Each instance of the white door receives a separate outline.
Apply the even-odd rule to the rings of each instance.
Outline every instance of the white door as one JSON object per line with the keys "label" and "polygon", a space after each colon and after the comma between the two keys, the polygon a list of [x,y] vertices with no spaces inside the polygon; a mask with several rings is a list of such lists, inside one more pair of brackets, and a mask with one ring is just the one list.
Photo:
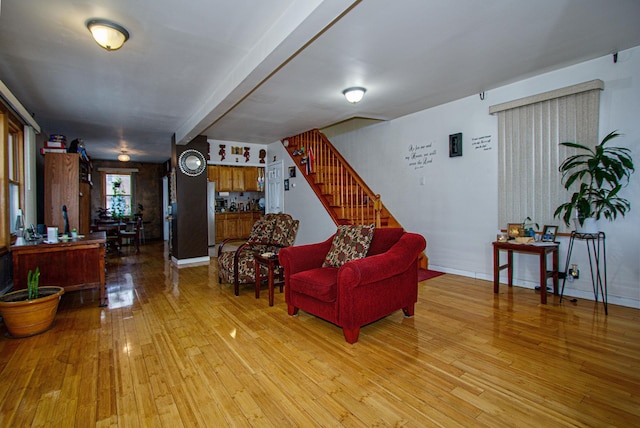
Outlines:
{"label": "white door", "polygon": [[283,171],[283,161],[278,161],[267,166],[266,177],[266,206],[265,213],[284,213],[284,194]]}

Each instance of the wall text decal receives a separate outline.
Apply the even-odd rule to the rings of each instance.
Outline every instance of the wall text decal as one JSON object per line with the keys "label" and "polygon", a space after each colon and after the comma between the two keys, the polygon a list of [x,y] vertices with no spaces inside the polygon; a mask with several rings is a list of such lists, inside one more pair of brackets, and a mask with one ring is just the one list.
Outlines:
{"label": "wall text decal", "polygon": [[481,150],[485,151],[492,150],[492,144],[491,146],[492,139],[491,135],[485,135],[487,136],[477,137],[473,137],[471,140],[471,144],[474,150]]}
{"label": "wall text decal", "polygon": [[409,145],[408,149],[408,153],[405,157],[409,167],[416,170],[424,168],[426,164],[427,165],[432,163],[434,158],[437,154],[437,150],[433,146],[433,142],[419,145]]}

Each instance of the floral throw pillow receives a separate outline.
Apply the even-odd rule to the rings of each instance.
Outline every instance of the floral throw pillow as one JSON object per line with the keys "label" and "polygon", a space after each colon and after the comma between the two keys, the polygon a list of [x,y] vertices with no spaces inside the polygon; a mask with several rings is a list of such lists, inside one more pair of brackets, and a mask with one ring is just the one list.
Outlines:
{"label": "floral throw pillow", "polygon": [[340,267],[345,263],[352,260],[363,258],[366,256],[373,236],[375,227],[372,223],[371,225],[360,225],[356,226],[348,225],[344,225],[338,226],[338,230],[333,239],[332,244],[323,264],[323,267]]}

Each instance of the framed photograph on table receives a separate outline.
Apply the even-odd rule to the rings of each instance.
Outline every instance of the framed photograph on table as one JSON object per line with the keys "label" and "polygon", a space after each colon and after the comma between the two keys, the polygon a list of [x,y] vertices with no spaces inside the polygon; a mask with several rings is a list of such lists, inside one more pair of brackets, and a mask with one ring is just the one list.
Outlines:
{"label": "framed photograph on table", "polygon": [[549,225],[545,225],[542,232],[541,241],[544,242],[555,242],[558,226]]}
{"label": "framed photograph on table", "polygon": [[510,239],[511,238],[515,238],[520,236],[524,236],[524,232],[521,223],[509,223],[507,229],[507,233]]}

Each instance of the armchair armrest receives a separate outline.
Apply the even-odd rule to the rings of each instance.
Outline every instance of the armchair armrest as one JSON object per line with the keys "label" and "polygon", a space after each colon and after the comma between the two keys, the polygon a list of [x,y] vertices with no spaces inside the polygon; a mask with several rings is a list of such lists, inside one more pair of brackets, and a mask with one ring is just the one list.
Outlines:
{"label": "armchair armrest", "polygon": [[333,235],[328,240],[318,243],[284,248],[279,251],[279,262],[290,275],[298,272],[321,267],[331,246]]}
{"label": "armchair armrest", "polygon": [[412,233],[405,233],[387,252],[348,262],[343,265],[338,272],[338,283],[341,286],[356,286],[380,281],[394,276],[404,272],[411,267],[419,255],[426,247],[426,239],[420,235]]}

